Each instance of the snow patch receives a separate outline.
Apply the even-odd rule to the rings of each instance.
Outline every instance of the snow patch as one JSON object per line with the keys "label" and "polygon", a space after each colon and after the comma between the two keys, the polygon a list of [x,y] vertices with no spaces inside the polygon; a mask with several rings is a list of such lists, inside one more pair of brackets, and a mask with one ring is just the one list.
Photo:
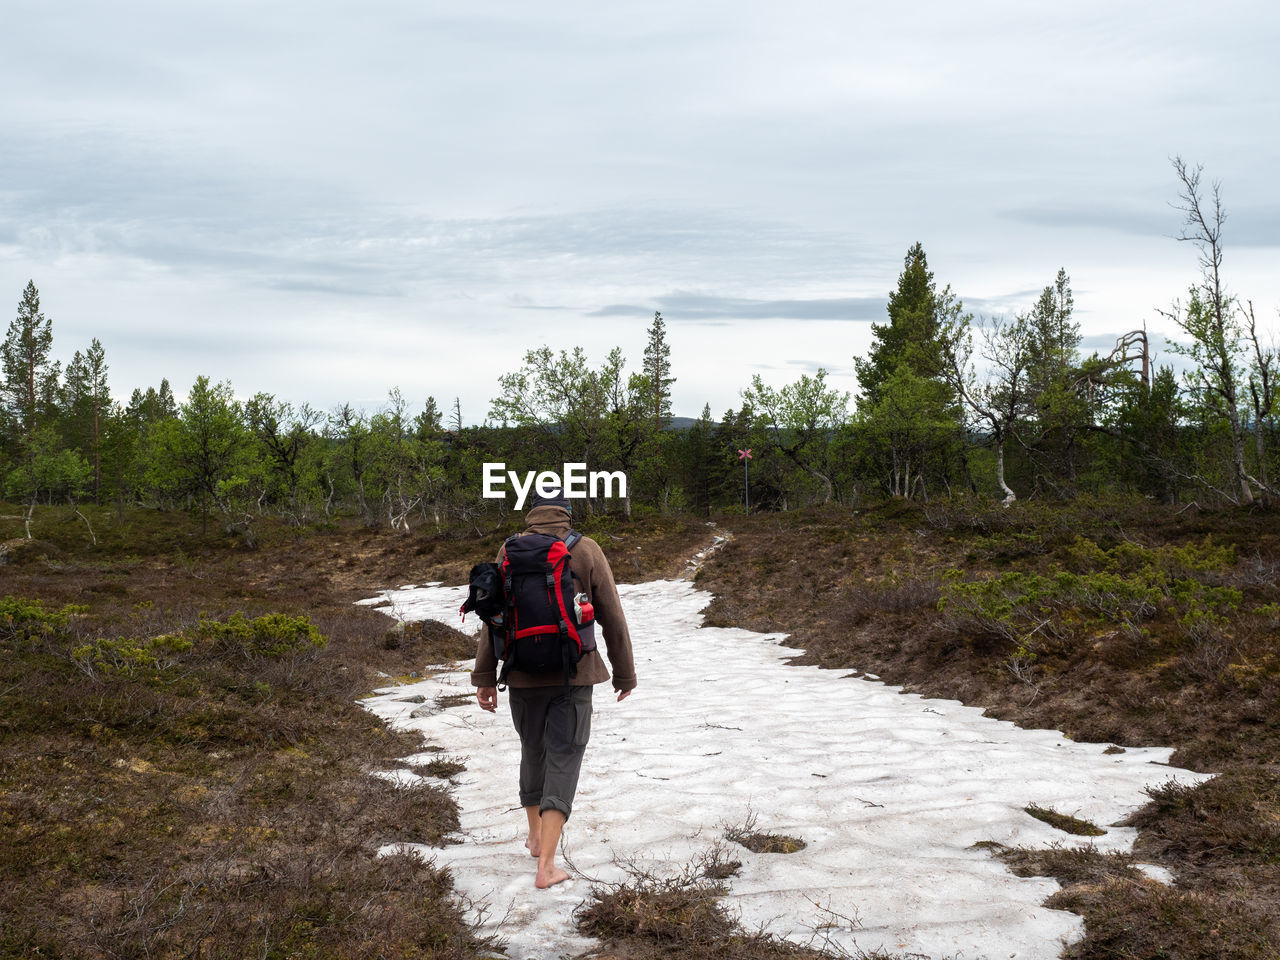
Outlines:
{"label": "snow patch", "polygon": [[[702,626],[701,612],[713,598],[684,580],[619,586],[634,642],[639,688],[620,704],[607,686],[596,687],[592,737],[564,847],[570,871],[581,878],[542,892],[535,889],[516,786],[520,750],[504,697],[495,716],[471,703],[415,718],[406,694],[435,698],[471,691],[468,663],[445,665],[423,682],[386,688],[361,703],[379,716],[469,760],[452,785],[461,808],[460,844],[413,850],[452,871],[457,889],[483,912],[485,927],[508,940],[510,958],[554,958],[594,946],[574,932],[572,911],[588,894],[591,880],[622,880],[621,860],[666,870],[690,860],[754,812],[760,829],[802,838],[807,848],[789,855],[732,850],[744,867],[730,882],[726,902],[749,928],[758,926],[800,942],[827,939],[850,950],[1053,960],[1083,931],[1079,917],[1040,906],[1058,885],[1047,878],[1017,878],[975,843],[987,840],[1010,846],[1094,845],[1101,851],[1131,850],[1136,830],[1113,826],[1098,838],[1073,838],[1024,813],[1030,804],[1066,811],[1100,825],[1114,824],[1148,801],[1144,788],[1173,779],[1190,784],[1206,777],[1167,766],[1170,749],[1129,747],[1123,754],[1103,754],[1104,744],[1074,743],[1053,730],[1024,730],[955,701],[929,700],[886,684],[783,662],[795,653],[778,645],[783,635]],[[464,587],[429,586],[382,593],[368,602],[403,620],[436,619],[475,633],[480,621],[457,619]]]}
{"label": "snow patch", "polygon": [[1167,886],[1173,885],[1174,881],[1174,876],[1171,871],[1164,867],[1159,865],[1143,863],[1135,863],[1134,867],[1149,878]]}

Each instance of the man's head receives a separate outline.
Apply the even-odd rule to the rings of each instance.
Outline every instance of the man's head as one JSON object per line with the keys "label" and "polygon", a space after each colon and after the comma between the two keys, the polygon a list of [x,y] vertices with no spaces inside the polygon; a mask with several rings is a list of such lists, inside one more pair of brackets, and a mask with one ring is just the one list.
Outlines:
{"label": "man's head", "polygon": [[559,487],[548,488],[549,494],[545,496],[535,489],[535,494],[532,501],[531,509],[541,506],[554,506],[562,508],[568,515],[572,513],[569,499],[565,497]]}

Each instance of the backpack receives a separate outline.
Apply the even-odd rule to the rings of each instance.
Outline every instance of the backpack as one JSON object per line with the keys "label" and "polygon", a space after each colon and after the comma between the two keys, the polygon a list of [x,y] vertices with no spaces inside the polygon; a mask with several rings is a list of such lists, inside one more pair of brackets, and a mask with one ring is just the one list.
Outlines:
{"label": "backpack", "polygon": [[553,535],[536,533],[514,536],[505,541],[503,563],[477,564],[471,571],[468,599],[459,611],[464,615],[473,610],[488,624],[496,658],[505,662],[498,683],[504,686],[512,668],[531,674],[562,672],[566,685],[577,674],[577,665],[582,655],[596,649],[593,608],[584,594],[578,592],[571,568],[570,551],[583,536],[572,529],[563,540]]}

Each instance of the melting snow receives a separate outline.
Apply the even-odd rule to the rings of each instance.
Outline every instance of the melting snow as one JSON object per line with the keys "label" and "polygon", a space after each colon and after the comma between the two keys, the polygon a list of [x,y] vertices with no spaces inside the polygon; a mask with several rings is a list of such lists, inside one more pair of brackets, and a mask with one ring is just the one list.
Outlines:
{"label": "melting snow", "polygon": [[[449,665],[422,682],[383,689],[363,704],[398,727],[415,730],[467,766],[453,781],[461,818],[460,844],[416,851],[452,871],[457,888],[507,943],[510,958],[548,960],[595,945],[574,933],[572,910],[588,896],[590,881],[622,879],[621,861],[669,872],[705,851],[730,827],[756,814],[758,829],[801,837],[808,847],[794,854],[757,854],[732,846],[744,868],[730,880],[727,902],[745,923],[795,940],[940,957],[1053,958],[1083,931],[1079,917],[1039,905],[1058,885],[1048,878],[1018,878],[974,843],[990,839],[1006,845],[1094,844],[1103,851],[1130,849],[1137,831],[1111,826],[1147,801],[1143,788],[1166,781],[1194,782],[1202,776],[1167,766],[1168,748],[1129,748],[1122,754],[1104,755],[1105,744],[1074,743],[1055,731],[1022,729],[959,703],[899,693],[899,687],[782,662],[796,653],[779,645],[781,635],[702,627],[700,612],[712,598],[684,580],[619,587],[634,641],[639,688],[620,704],[606,684],[596,688],[592,737],[563,850],[575,879],[544,892],[535,889],[516,786],[519,745],[503,695],[496,717],[469,703],[430,713],[404,699],[471,692],[467,663]],[[436,619],[455,626],[466,588],[432,585],[389,591],[367,602],[402,620]],[[1094,822],[1108,831],[1092,841],[1069,836],[1023,813],[1032,803]],[[419,777],[400,770],[390,776],[408,786]]]}

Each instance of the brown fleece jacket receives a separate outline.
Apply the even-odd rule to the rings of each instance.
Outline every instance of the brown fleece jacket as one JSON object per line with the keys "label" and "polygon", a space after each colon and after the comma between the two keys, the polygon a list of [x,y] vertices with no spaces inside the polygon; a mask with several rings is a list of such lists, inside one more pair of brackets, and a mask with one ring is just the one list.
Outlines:
{"label": "brown fleece jacket", "polygon": [[[637,686],[631,640],[610,566],[599,545],[593,539],[584,536],[571,549],[571,565],[574,576],[594,607],[596,624],[613,671],[613,688],[619,691],[631,690]],[[572,528],[569,514],[559,506],[543,505],[531,509],[526,515],[526,530],[521,534],[542,533],[564,538]],[[470,680],[476,688],[497,686],[498,660],[494,652],[487,625],[482,625],[478,641],[475,666]],[[570,683],[577,686],[587,686],[605,682],[611,678],[598,649],[583,655],[578,665],[577,675]],[[562,674],[530,674],[512,670],[508,676],[508,686],[520,688],[563,685]],[[505,553],[501,550],[496,561],[502,562]]]}

